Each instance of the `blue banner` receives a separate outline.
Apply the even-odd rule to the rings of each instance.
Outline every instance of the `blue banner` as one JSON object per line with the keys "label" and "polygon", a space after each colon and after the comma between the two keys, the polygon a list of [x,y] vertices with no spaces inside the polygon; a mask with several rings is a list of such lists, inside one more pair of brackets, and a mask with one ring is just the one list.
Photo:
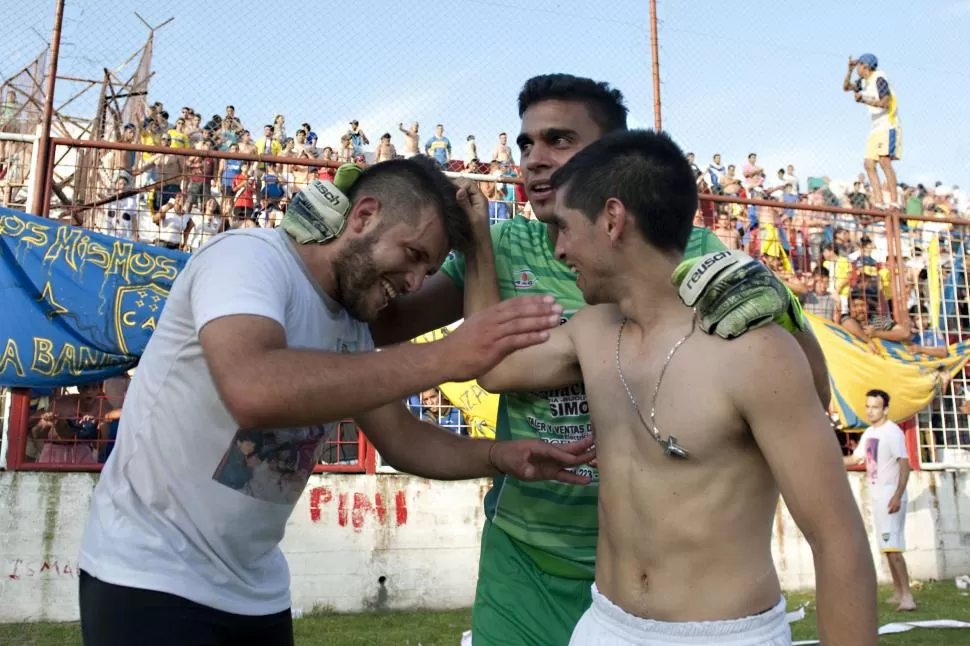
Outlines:
{"label": "blue banner", "polygon": [[120,374],[135,366],[155,328],[173,282],[190,256],[185,253],[124,240],[0,207],[0,344],[0,386],[49,388],[103,380]]}

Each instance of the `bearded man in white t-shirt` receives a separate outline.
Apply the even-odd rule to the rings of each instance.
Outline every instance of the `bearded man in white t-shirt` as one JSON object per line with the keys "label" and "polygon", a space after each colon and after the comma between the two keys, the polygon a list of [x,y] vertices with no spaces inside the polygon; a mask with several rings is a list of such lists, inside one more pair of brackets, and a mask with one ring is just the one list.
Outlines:
{"label": "bearded man in white t-shirt", "polygon": [[865,464],[869,486],[873,523],[881,552],[886,555],[894,586],[894,593],[888,602],[897,605],[897,611],[914,611],[916,606],[910,586],[907,567],[903,554],[905,547],[905,524],[908,499],[906,488],[910,471],[908,452],[904,432],[888,416],[889,396],[885,391],[873,389],[866,393],[866,413],[871,426],[864,431],[852,456],[844,457],[844,463],[849,467]]}
{"label": "bearded man in white t-shirt", "polygon": [[375,351],[367,324],[398,295],[416,291],[453,248],[467,252],[474,235],[488,235],[485,200],[472,183],[457,188],[425,157],[408,160],[389,160],[366,170],[342,169],[333,184],[316,181],[295,197],[279,229],[241,229],[218,235],[194,255],[178,276],[127,393],[117,440],[95,490],[79,556],[81,625],[85,646],[167,646],[178,644],[289,646],[293,644],[288,567],[279,546],[286,524],[336,422],[353,417],[388,462],[400,470],[435,479],[464,479],[508,474],[523,480],[554,479],[579,485],[590,481],[566,469],[591,460],[590,441],[557,446],[537,440],[495,442],[465,438],[413,417],[403,403],[407,396],[450,381],[463,381],[483,374],[513,350],[544,341],[562,313],[549,296],[511,300],[468,318],[443,340],[427,344],[406,343]]}

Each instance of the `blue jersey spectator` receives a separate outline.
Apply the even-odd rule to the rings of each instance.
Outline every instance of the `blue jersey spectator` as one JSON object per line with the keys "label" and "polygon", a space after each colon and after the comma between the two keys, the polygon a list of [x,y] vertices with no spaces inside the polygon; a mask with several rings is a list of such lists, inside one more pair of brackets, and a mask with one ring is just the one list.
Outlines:
{"label": "blue jersey spectator", "polygon": [[439,123],[436,127],[436,135],[428,140],[425,145],[425,151],[427,155],[435,159],[442,167],[446,167],[451,158],[451,147],[450,140],[444,136],[444,126]]}

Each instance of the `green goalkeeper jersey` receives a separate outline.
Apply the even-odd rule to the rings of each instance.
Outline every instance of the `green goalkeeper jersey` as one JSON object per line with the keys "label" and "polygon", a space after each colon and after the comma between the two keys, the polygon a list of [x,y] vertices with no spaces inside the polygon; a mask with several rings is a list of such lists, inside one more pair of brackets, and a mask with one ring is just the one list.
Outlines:
{"label": "green goalkeeper jersey", "polygon": [[[598,480],[595,468],[583,465],[576,470],[594,477],[590,485],[574,485],[548,481],[527,483],[507,476],[497,478],[485,499],[485,514],[492,522],[510,535],[541,569],[556,576],[593,579],[598,528],[597,506]],[[491,226],[491,232],[501,299],[524,295],[553,295],[563,309],[562,324],[585,304],[574,273],[557,259],[545,223],[517,217]],[[592,427],[584,385],[580,383],[569,387],[537,392],[503,394],[500,398],[496,435],[499,440],[540,438],[547,442],[562,443],[579,440],[590,434]],[[726,248],[710,230],[694,227],[684,258],[696,257]],[[465,260],[460,254],[452,254],[441,269],[460,287],[464,287]]]}

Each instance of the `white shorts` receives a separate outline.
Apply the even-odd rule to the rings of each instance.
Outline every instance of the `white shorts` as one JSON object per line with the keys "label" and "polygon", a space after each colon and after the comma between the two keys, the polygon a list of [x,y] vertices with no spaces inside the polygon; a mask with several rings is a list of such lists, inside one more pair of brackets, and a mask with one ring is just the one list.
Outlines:
{"label": "white shorts", "polygon": [[693,622],[663,622],[643,619],[632,615],[619,608],[602,595],[594,584],[592,588],[592,605],[582,616],[572,634],[569,646],[660,646],[688,644],[692,645],[743,646],[790,646],[792,642],[791,634],[786,615],[786,603],[783,597],[775,607],[754,616],[732,620]]}
{"label": "white shorts", "polygon": [[872,510],[873,524],[879,548],[882,553],[893,552],[905,552],[905,525],[908,496],[904,493],[901,500],[900,509],[897,513],[892,514],[888,513],[888,506],[891,496],[874,496],[872,500]]}

